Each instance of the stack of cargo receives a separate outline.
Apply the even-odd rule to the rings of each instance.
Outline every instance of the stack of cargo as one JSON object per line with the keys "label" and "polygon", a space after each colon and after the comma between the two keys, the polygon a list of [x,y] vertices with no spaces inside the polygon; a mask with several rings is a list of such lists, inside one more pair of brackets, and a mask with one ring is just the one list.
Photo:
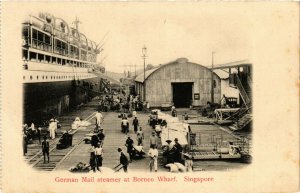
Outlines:
{"label": "stack of cargo", "polygon": [[179,121],[178,117],[173,117],[170,115],[162,112],[158,110],[157,112],[158,120],[165,120],[167,124],[167,127],[163,127],[162,130],[160,137],[161,135],[161,141],[163,146],[167,145],[167,140],[171,140],[173,142],[176,137],[181,145],[187,145],[188,143],[187,138],[189,130],[189,124],[184,123],[180,121]]}

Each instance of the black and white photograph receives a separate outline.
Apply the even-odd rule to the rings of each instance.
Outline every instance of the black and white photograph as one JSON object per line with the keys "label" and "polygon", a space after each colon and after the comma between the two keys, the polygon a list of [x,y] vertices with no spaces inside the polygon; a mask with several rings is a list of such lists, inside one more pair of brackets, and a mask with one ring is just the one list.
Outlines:
{"label": "black and white photograph", "polygon": [[[299,98],[299,48],[299,16],[299,5],[291,3],[278,4],[265,2],[178,2],[92,1],[39,2],[28,1],[22,2],[3,3],[3,9],[0,34],[2,39],[1,82],[1,118],[3,153],[3,174],[7,192],[50,192],[61,192],[64,186],[68,192],[251,192],[277,192],[294,190],[297,185],[294,176],[298,176],[299,162],[298,116]],[[11,180],[19,175],[25,181],[12,187]],[[28,182],[40,184],[32,187]]]}

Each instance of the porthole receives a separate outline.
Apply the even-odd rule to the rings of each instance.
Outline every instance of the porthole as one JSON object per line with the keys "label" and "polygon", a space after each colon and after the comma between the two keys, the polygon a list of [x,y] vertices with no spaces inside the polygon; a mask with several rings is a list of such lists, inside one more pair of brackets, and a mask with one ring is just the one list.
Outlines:
{"label": "porthole", "polygon": [[32,80],[32,76],[30,76],[30,80]]}
{"label": "porthole", "polygon": [[37,75],[37,80],[39,78]]}
{"label": "porthole", "polygon": [[25,80],[25,76],[23,76],[23,80]]}
{"label": "porthole", "polygon": [[44,79],[44,76],[42,76],[42,79]]}
{"label": "porthole", "polygon": [[51,78],[52,80],[52,75]]}
{"label": "porthole", "polygon": [[47,75],[46,78],[47,80]]}

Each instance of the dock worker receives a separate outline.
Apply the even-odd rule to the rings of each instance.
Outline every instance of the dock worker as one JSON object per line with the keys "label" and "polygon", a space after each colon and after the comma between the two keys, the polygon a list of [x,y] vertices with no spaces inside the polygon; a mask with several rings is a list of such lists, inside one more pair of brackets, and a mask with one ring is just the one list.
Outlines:
{"label": "dock worker", "polygon": [[31,132],[33,135],[36,134],[36,129],[34,123],[31,123],[30,129],[31,127]]}
{"label": "dock worker", "polygon": [[96,124],[99,128],[101,125],[101,123],[103,119],[103,117],[100,111],[101,110],[98,110],[95,115],[96,119]]}
{"label": "dock worker", "polygon": [[192,172],[193,170],[193,156],[187,153],[184,153],[183,155],[185,159],[185,163],[186,171],[188,172]]}
{"label": "dock worker", "polygon": [[41,133],[42,129],[43,128],[39,127],[37,129],[37,137],[39,141],[39,144],[41,144]]}
{"label": "dock worker", "polygon": [[102,146],[103,146],[105,135],[103,132],[103,131],[102,127],[97,135],[98,138],[101,145]]}
{"label": "dock worker", "polygon": [[174,150],[173,146],[174,147],[172,143],[171,144],[172,140],[169,139],[167,140],[166,141],[167,144],[165,149],[164,150],[163,154],[166,158],[166,163],[164,164],[174,163]]}
{"label": "dock worker", "polygon": [[118,152],[120,153],[120,165],[122,165],[124,172],[127,173],[128,165],[129,163],[127,158],[125,154],[123,153],[121,148],[118,148]]}
{"label": "dock worker", "polygon": [[150,166],[150,172],[154,171],[153,170],[153,168],[156,173],[157,171],[157,167],[158,169],[157,165],[158,155],[158,151],[155,145],[152,145],[149,150],[148,155],[150,158],[149,168]]}
{"label": "dock worker", "polygon": [[174,148],[175,149],[174,156],[174,161],[177,162],[181,163],[182,161],[182,157],[181,159],[182,155],[182,150],[183,150],[182,146],[179,144],[178,140],[179,142],[178,138],[175,138],[174,141],[175,141]]}
{"label": "dock worker", "polygon": [[141,126],[137,132],[137,136],[138,146],[143,146],[144,134],[142,130],[142,128]]}
{"label": "dock worker", "polygon": [[150,147],[154,145],[155,146],[159,145],[158,144],[158,139],[156,135],[156,132],[154,131],[152,131],[152,135],[150,137]]}
{"label": "dock worker", "polygon": [[98,136],[95,134],[93,136],[92,134],[91,141],[91,146],[96,147],[100,141],[99,140]]}
{"label": "dock worker", "polygon": [[55,126],[56,122],[55,124],[54,119],[51,119],[50,122],[49,127],[50,137],[51,139],[55,139]]}
{"label": "dock worker", "polygon": [[135,110],[132,111],[132,116],[135,117],[137,117],[137,111]]}
{"label": "dock worker", "polygon": [[101,145],[100,141],[95,149],[96,162],[96,166],[97,170],[101,172],[100,166],[101,167],[102,167],[103,157],[103,150],[101,146]]}
{"label": "dock worker", "polygon": [[135,117],[133,120],[133,121],[132,125],[134,126],[134,131],[136,134],[138,129],[139,123],[139,122],[136,116]]}
{"label": "dock worker", "polygon": [[44,159],[44,163],[46,163],[46,155],[48,159],[48,164],[50,159],[49,158],[49,141],[48,143],[47,138],[45,135],[43,139],[45,140],[42,142],[42,150]]}
{"label": "dock worker", "polygon": [[130,158],[130,162],[132,162],[133,154],[133,146],[134,142],[130,137],[129,135],[126,141],[125,145],[127,148],[127,153],[128,153]]}
{"label": "dock worker", "polygon": [[126,117],[123,117],[121,123],[122,132],[127,134],[129,131],[129,123]]}
{"label": "dock worker", "polygon": [[57,132],[57,129],[60,128],[60,125],[58,120],[55,116],[54,120],[55,126],[55,132]]}
{"label": "dock worker", "polygon": [[89,161],[92,170],[94,171],[92,172],[96,172],[96,168],[97,162],[95,152],[95,148],[93,145],[90,150],[90,163]]}

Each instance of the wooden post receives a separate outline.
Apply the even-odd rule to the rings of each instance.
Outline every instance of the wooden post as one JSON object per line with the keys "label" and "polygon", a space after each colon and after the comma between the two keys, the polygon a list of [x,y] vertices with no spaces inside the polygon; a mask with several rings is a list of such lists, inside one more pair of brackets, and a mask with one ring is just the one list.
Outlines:
{"label": "wooden post", "polygon": [[213,71],[214,65],[214,52],[212,52],[212,61],[211,76],[211,103],[214,103],[214,77],[213,79],[214,75]]}

